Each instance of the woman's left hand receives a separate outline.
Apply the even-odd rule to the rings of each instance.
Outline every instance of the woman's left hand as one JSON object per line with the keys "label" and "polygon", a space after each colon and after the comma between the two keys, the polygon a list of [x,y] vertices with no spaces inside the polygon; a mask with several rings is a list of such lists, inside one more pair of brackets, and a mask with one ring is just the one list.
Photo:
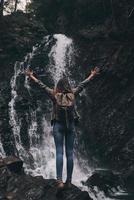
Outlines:
{"label": "woman's left hand", "polygon": [[91,71],[91,75],[94,76],[100,73],[100,71],[98,67],[96,67],[92,70]]}

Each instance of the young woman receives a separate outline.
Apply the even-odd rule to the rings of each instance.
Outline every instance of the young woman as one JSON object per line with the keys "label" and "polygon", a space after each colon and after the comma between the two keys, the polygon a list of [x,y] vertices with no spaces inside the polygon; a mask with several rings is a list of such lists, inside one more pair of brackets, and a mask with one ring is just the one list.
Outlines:
{"label": "young woman", "polygon": [[[99,73],[99,71],[97,67],[90,71],[91,72],[89,76],[75,88],[72,88],[67,78],[63,78],[59,80],[55,88],[53,89],[50,88],[39,80],[33,75],[33,71],[29,70],[26,71],[26,75],[27,75],[35,82],[41,87],[44,88],[44,93],[45,91],[53,102],[52,125],[53,123],[53,133],[56,149],[56,163],[57,183],[57,187],[60,189],[65,188],[63,187],[70,188],[71,186],[73,167],[73,149],[75,134],[75,122],[77,119],[77,117],[74,105],[76,96],[87,86],[90,81],[95,75]],[[65,184],[64,184],[62,180],[63,160],[63,155],[64,137],[65,139],[65,146],[67,162],[67,176]]]}

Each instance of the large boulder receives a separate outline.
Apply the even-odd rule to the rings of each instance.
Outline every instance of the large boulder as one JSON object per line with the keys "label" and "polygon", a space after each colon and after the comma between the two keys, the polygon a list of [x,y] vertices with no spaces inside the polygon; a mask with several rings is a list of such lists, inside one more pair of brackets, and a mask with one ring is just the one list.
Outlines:
{"label": "large boulder", "polygon": [[56,200],[58,197],[58,199],[71,200],[92,200],[87,192],[82,191],[78,188],[75,186],[74,185],[71,189],[67,190],[58,191],[56,185],[56,181],[53,179],[50,180],[50,179],[47,180],[40,176],[36,177],[33,177],[29,175],[20,175],[16,174],[12,176],[11,176],[7,184],[6,197],[11,200],[30,200],[28,199],[37,200]]}
{"label": "large boulder", "polygon": [[104,169],[98,169],[94,171],[94,172],[84,184],[88,186],[88,187],[92,187],[96,186],[107,195],[110,195],[112,191],[112,189],[119,191],[118,190],[118,186],[122,185],[121,184],[120,176],[119,174],[115,174],[112,170]]}
{"label": "large boulder", "polygon": [[73,185],[71,189],[65,189],[61,191],[57,190],[57,187],[56,180],[52,179],[45,179],[41,176],[32,177],[31,175],[26,175],[23,170],[23,173],[21,173],[23,168],[23,161],[18,158],[13,156],[10,156],[3,159],[1,157],[0,162],[0,200],[51,200],[55,200],[59,199],[63,200],[92,200],[89,195],[87,191],[82,191],[74,185]]}
{"label": "large boulder", "polygon": [[125,172],[124,175],[123,180],[124,178],[124,186],[129,192],[133,192],[134,194],[134,168],[132,168],[132,169]]}

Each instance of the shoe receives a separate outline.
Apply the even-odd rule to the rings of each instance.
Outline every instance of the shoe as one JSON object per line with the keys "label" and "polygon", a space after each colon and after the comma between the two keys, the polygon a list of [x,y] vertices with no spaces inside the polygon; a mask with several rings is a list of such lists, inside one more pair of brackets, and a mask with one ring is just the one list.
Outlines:
{"label": "shoe", "polygon": [[64,184],[64,188],[67,189],[71,189],[73,185],[72,185],[71,181],[66,181]]}
{"label": "shoe", "polygon": [[58,179],[56,180],[57,186],[58,191],[59,190],[64,188],[64,184],[62,180]]}

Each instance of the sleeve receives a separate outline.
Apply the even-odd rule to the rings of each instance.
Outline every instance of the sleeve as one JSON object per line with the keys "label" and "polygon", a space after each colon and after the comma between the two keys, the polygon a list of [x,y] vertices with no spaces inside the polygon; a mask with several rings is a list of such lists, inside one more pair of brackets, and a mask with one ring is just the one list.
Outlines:
{"label": "sleeve", "polygon": [[49,97],[54,98],[54,94],[53,89],[50,88],[41,81],[39,79],[36,83],[42,88],[43,88],[48,95]]}
{"label": "sleeve", "polygon": [[77,95],[88,85],[91,79],[87,79],[89,78],[86,79],[80,83],[77,87],[73,89],[74,94]]}

